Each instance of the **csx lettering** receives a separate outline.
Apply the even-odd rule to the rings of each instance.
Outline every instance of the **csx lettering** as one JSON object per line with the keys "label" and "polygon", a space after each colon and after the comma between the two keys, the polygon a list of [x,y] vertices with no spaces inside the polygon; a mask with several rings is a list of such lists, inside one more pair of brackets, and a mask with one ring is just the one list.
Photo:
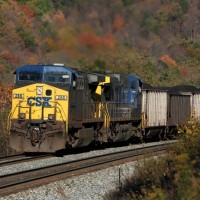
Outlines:
{"label": "csx lettering", "polygon": [[42,105],[46,107],[50,107],[51,105],[50,106],[49,101],[53,98],[49,97],[29,97],[27,101],[27,104],[30,106],[42,106]]}

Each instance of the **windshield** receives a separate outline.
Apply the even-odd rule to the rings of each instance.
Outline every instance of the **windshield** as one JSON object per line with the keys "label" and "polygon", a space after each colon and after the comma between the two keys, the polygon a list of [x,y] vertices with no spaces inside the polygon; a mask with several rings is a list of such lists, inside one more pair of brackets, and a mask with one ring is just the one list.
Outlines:
{"label": "windshield", "polygon": [[42,73],[32,72],[20,72],[18,76],[18,80],[21,81],[42,81]]}
{"label": "windshield", "polygon": [[69,84],[70,82],[70,78],[69,74],[65,73],[46,73],[44,77],[44,82],[59,83],[64,83]]}

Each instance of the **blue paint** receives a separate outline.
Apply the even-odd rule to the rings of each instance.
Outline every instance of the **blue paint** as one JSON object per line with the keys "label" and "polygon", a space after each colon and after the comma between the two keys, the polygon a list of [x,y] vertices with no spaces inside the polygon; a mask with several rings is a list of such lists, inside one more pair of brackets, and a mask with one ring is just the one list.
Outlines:
{"label": "blue paint", "polygon": [[137,106],[138,93],[139,87],[139,82],[141,81],[140,78],[139,78],[136,76],[132,75],[128,75],[128,103],[135,104],[133,105]]}
{"label": "blue paint", "polygon": [[17,82],[20,81],[19,78],[19,74],[23,72],[25,73],[27,72],[38,73],[42,74],[41,81],[41,82],[45,82],[45,74],[48,73],[59,73],[68,74],[70,77],[70,83],[72,83],[72,75],[73,73],[76,77],[78,76],[76,72],[72,69],[70,67],[62,66],[45,65],[28,65],[21,67],[17,69],[15,73],[16,75],[16,80]]}

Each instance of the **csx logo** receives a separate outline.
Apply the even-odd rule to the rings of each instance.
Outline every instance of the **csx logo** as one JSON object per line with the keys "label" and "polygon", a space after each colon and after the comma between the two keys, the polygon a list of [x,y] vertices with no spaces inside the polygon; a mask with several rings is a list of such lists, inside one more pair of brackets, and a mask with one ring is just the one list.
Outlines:
{"label": "csx logo", "polygon": [[42,105],[46,107],[51,107],[51,104],[50,106],[49,101],[53,98],[49,97],[29,97],[27,101],[27,104],[30,106],[42,106]]}

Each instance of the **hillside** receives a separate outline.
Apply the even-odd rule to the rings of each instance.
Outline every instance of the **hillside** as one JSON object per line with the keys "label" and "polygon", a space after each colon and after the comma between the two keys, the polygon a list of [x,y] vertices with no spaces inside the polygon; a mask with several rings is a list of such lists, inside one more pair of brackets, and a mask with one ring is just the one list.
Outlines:
{"label": "hillside", "polygon": [[191,1],[187,0],[110,0],[89,1],[73,0],[45,0],[41,1],[37,0],[0,0],[0,72],[1,80],[8,82],[12,82],[12,74],[18,66],[29,64],[62,62],[69,66],[73,66],[88,70],[107,70],[119,72],[127,72],[136,74],[142,77],[143,80],[154,85],[173,85],[182,83],[200,86],[200,19],[200,0],[195,0]]}

